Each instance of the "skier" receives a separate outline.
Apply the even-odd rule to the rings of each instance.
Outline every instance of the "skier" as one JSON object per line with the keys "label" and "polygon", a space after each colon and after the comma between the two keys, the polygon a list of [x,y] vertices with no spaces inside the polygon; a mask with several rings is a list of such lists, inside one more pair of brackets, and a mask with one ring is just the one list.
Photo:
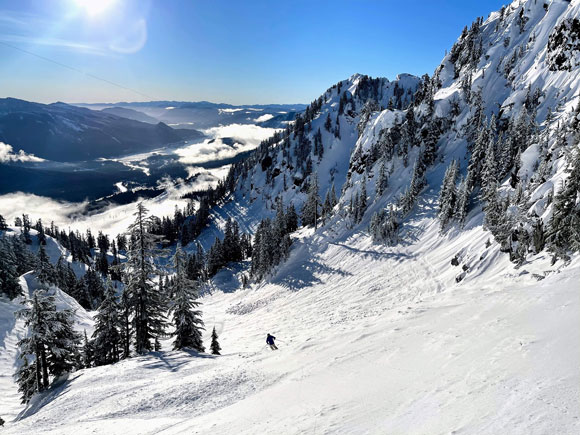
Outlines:
{"label": "skier", "polygon": [[275,339],[277,338],[268,333],[267,336],[266,342],[270,347],[272,350],[276,350],[278,349],[276,345],[275,344]]}

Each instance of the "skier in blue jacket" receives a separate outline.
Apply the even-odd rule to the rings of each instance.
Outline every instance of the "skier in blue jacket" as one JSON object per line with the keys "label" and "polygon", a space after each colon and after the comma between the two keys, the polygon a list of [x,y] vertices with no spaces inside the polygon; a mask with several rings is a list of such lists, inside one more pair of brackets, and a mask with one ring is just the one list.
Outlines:
{"label": "skier in blue jacket", "polygon": [[275,339],[277,338],[268,333],[267,336],[266,342],[270,347],[272,350],[276,350],[278,349],[276,345],[275,344]]}

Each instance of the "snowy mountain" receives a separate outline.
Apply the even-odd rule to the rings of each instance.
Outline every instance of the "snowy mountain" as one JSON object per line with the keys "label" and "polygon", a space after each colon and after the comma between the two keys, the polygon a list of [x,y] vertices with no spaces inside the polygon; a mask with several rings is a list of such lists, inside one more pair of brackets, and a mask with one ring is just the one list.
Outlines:
{"label": "snowy mountain", "polygon": [[305,105],[301,104],[240,105],[234,105],[219,103],[213,103],[205,101],[195,102],[169,101],[153,101],[149,102],[121,102],[113,104],[98,103],[90,104],[77,104],[77,106],[106,111],[115,110],[119,116],[123,116],[120,111],[124,109],[132,112],[125,112],[126,117],[145,121],[135,117],[139,114],[144,115],[165,123],[175,128],[194,129],[206,129],[221,125],[239,124],[244,125],[265,123],[264,127],[283,128],[299,113],[305,109]]}
{"label": "snowy mountain", "polygon": [[[521,239],[532,238],[534,226],[548,226],[553,213],[553,199],[562,188],[572,166],[578,139],[578,118],[580,111],[580,80],[577,70],[570,70],[555,60],[563,50],[572,63],[579,55],[575,30],[580,6],[578,2],[554,1],[550,3],[516,1],[485,19],[479,18],[464,32],[431,77],[416,78],[405,76],[393,82],[409,98],[401,103],[392,100],[394,86],[383,80],[356,75],[330,89],[305,112],[304,127],[294,128],[264,143],[254,156],[234,168],[233,173],[237,181],[232,207],[250,210],[236,213],[236,219],[246,227],[253,227],[261,216],[259,209],[273,210],[276,198],[280,196],[284,204],[292,203],[300,210],[306,195],[310,174],[316,174],[321,198],[331,189],[332,184],[341,195],[331,225],[336,229],[366,231],[374,218],[371,233],[385,240],[391,208],[391,224],[399,228],[397,238],[404,240],[407,219],[428,209],[434,219],[440,218],[444,237],[451,223],[454,231],[481,225],[483,219],[482,208],[490,211],[493,205],[508,211],[503,222],[484,222],[503,249],[516,257],[518,227]],[[440,193],[446,171],[454,161],[457,165],[452,184],[454,210],[442,218]],[[366,198],[360,217],[353,210],[357,196]]]}
{"label": "snowy mountain", "polygon": [[121,117],[135,120],[137,121],[151,123],[156,125],[159,121],[155,118],[154,118],[136,110],[131,109],[123,107],[115,107],[103,108],[101,111],[107,113],[115,115]]}
{"label": "snowy mountain", "polygon": [[[579,0],[517,0],[467,27],[431,76],[416,77],[402,74],[393,81],[356,74],[330,88],[296,117],[295,122],[265,141],[244,160],[234,163],[226,180],[215,190],[200,199],[196,216],[181,217],[181,234],[176,233],[169,218],[162,222],[176,239],[192,228],[201,233],[186,249],[195,254],[204,245],[207,263],[227,251],[234,221],[242,233],[252,235],[252,254],[211,274],[200,301],[205,324],[204,343],[209,343],[211,329],[217,328],[223,355],[170,349],[170,339],[161,339],[160,350],[105,366],[76,371],[66,382],[36,396],[43,406],[29,406],[6,429],[6,433],[75,433],[93,431],[108,433],[308,433],[434,433],[521,434],[576,433],[580,430],[578,354],[580,215],[580,62]],[[281,217],[293,205],[304,225],[289,235]],[[272,352],[264,342],[267,332],[277,336],[280,350]],[[199,210],[209,213],[207,224]]]}
{"label": "snowy mountain", "polygon": [[9,98],[0,99],[0,141],[11,145],[15,151],[21,151],[45,159],[63,162],[115,157],[143,151],[165,144],[203,137],[202,133],[194,130],[176,130],[162,123],[153,125],[97,111],[77,107],[62,103],[56,103],[47,105]]}

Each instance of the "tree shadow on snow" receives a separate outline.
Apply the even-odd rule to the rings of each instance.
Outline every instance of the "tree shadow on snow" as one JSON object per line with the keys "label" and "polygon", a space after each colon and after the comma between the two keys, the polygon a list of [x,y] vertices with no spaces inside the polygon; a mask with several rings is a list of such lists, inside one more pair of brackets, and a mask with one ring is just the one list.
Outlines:
{"label": "tree shadow on snow", "polygon": [[147,369],[165,369],[174,372],[178,371],[183,366],[192,361],[183,354],[185,353],[191,357],[207,359],[215,359],[214,355],[202,353],[189,349],[183,349],[180,351],[176,351],[169,353],[161,351],[155,352],[150,352],[146,361],[143,367]]}
{"label": "tree shadow on snow", "polygon": [[323,282],[318,276],[323,275],[340,275],[344,277],[352,275],[351,273],[312,261],[305,261],[300,264],[298,268],[287,269],[280,272],[270,282],[287,288],[291,290],[297,290]]}
{"label": "tree shadow on snow", "polygon": [[14,421],[19,421],[36,413],[46,405],[50,403],[60,396],[65,395],[70,389],[71,381],[83,375],[81,373],[75,373],[71,374],[65,374],[58,379],[52,382],[49,389],[43,392],[35,394],[24,410],[20,412]]}
{"label": "tree shadow on snow", "polygon": [[413,258],[414,256],[401,252],[383,252],[372,250],[365,250],[359,249],[340,243],[331,243],[329,243],[343,248],[360,255],[364,257],[371,257],[375,259],[386,259],[405,260]]}

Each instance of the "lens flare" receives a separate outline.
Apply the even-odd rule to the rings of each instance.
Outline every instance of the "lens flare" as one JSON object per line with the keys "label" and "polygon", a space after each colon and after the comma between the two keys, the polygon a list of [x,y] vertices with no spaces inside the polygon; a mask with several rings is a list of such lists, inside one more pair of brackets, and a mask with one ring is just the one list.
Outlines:
{"label": "lens flare", "polygon": [[105,12],[112,7],[116,0],[75,0],[75,3],[81,8],[90,16],[96,16],[100,15]]}

